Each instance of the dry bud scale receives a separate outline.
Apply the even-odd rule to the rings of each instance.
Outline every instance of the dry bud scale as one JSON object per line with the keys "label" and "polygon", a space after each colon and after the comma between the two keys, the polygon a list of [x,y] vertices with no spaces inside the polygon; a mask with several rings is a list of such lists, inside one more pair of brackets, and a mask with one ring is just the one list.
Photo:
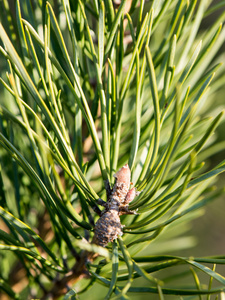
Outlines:
{"label": "dry bud scale", "polygon": [[135,197],[137,193],[135,187],[129,190],[130,184],[131,173],[128,165],[126,164],[114,175],[115,179],[115,183],[113,188],[108,194],[107,203],[100,199],[99,199],[97,203],[105,207],[105,208],[95,226],[95,234],[92,242],[98,245],[105,247],[108,243],[113,241],[120,235],[122,235],[122,228],[123,226],[120,221],[120,215],[127,214],[136,214],[136,211],[132,211],[127,208],[129,204]]}

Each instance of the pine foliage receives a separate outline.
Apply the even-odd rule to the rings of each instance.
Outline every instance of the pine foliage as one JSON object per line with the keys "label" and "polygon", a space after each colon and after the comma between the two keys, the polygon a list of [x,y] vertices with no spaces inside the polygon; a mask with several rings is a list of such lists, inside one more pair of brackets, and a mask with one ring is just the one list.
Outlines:
{"label": "pine foliage", "polygon": [[[218,99],[219,92],[224,88],[224,54],[221,48],[224,42],[225,1],[220,1],[216,4],[210,0],[187,0],[119,1],[105,0],[15,1],[1,0],[0,46],[1,60],[0,140],[0,296],[9,299],[87,299],[89,291],[99,299],[128,299],[141,294],[162,299],[224,299],[225,278],[216,271],[216,265],[225,264],[225,256],[192,257],[191,248],[195,242],[188,232],[192,220],[201,216],[206,205],[219,197],[225,190],[215,186],[216,177],[225,170],[225,160],[210,169],[205,161],[225,148],[225,141],[217,142],[214,132],[223,116],[222,105]],[[114,185],[114,173],[127,162],[131,171],[131,179],[139,194],[129,205],[129,210],[137,210],[138,214],[122,216],[123,235],[104,248],[91,243],[94,233],[94,227],[100,212],[99,198],[106,200],[108,189]],[[85,262],[89,274],[83,279],[74,266],[82,259],[83,251],[99,254],[95,260]],[[206,31],[203,25],[216,12],[220,12]],[[188,249],[189,257],[176,255],[183,249]]]}

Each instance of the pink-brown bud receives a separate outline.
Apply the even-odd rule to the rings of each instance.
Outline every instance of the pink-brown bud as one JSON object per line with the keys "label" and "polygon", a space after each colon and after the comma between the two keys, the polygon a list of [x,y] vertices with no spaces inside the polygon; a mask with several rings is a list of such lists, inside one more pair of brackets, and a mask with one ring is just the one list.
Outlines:
{"label": "pink-brown bud", "polygon": [[133,201],[136,195],[136,189],[134,186],[133,188],[129,190],[125,198],[124,204],[128,204],[132,201]]}
{"label": "pink-brown bud", "polygon": [[129,190],[130,185],[130,181],[131,173],[128,165],[127,164],[123,166],[114,176],[116,179],[116,181],[114,185],[113,190],[111,194],[111,199],[116,199],[121,203],[123,203],[127,194]]}
{"label": "pink-brown bud", "polygon": [[115,175],[114,173],[114,177],[117,179],[117,183],[122,184],[122,182],[125,186],[129,186],[130,184],[131,173],[129,167],[127,163],[126,165],[125,165],[120,169],[119,170]]}

